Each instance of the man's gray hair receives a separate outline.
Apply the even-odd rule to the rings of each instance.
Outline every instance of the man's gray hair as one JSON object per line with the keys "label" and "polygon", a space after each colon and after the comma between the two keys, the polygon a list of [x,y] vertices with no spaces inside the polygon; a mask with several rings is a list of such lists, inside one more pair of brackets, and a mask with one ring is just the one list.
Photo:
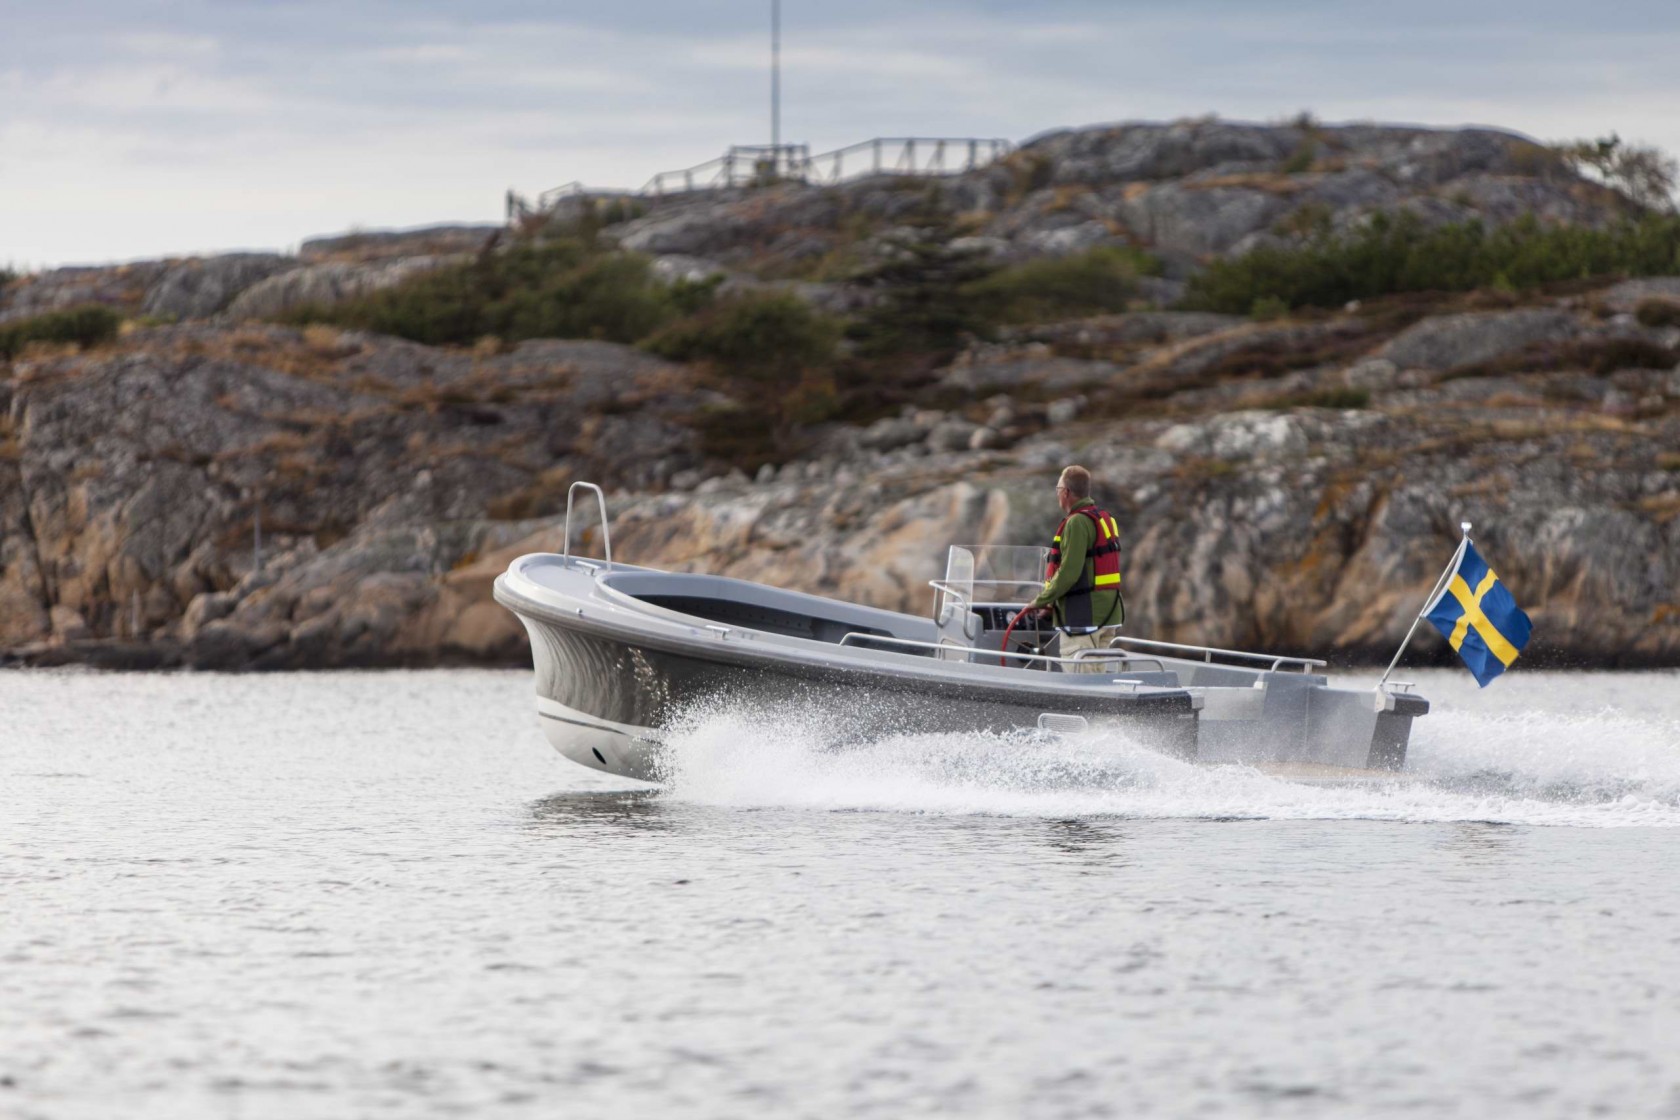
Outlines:
{"label": "man's gray hair", "polygon": [[1088,498],[1091,493],[1091,474],[1086,468],[1076,465],[1070,465],[1063,470],[1060,477],[1060,485],[1064,486],[1075,498]]}

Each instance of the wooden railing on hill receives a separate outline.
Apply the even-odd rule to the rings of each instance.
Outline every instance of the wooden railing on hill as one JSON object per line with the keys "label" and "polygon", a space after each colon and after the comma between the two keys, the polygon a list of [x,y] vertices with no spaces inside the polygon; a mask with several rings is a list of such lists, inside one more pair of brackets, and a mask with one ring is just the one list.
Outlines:
{"label": "wooden railing on hill", "polygon": [[1004,157],[1015,148],[1009,140],[993,138],[882,137],[815,155],[803,144],[731,146],[722,156],[689,168],[658,173],[638,190],[593,188],[576,181],[542,192],[533,201],[510,189],[507,193],[507,220],[510,225],[554,212],[570,198],[635,199],[789,182],[830,184],[871,175],[941,176],[974,170]]}

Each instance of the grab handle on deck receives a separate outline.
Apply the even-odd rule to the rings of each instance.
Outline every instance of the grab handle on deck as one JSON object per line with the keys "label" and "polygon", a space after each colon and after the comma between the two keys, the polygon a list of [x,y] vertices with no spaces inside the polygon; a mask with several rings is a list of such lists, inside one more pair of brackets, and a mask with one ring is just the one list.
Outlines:
{"label": "grab handle on deck", "polygon": [[606,564],[610,568],[613,564],[606,502],[604,493],[598,485],[583,481],[576,481],[568,488],[562,558],[570,558],[571,524],[574,493],[581,488],[593,491],[597,498],[599,510]]}

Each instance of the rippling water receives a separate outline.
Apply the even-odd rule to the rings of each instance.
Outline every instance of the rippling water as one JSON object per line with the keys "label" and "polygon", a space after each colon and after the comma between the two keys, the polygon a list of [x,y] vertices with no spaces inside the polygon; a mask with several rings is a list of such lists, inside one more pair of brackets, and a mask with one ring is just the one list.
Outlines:
{"label": "rippling water", "polygon": [[1680,674],[1552,675],[1517,672],[1482,693],[1459,675],[1424,675],[1438,712],[1417,724],[1412,763],[1424,780],[1381,790],[1310,789],[1240,770],[1202,771],[1111,743],[1031,744],[918,736],[829,751],[833,719],[767,726],[737,714],[696,719],[682,734],[683,762],[666,792],[632,791],[561,761],[541,742],[527,674],[461,672],[229,677],[11,673],[0,685],[0,1117],[723,1116],[1495,1115],[1680,1114]]}

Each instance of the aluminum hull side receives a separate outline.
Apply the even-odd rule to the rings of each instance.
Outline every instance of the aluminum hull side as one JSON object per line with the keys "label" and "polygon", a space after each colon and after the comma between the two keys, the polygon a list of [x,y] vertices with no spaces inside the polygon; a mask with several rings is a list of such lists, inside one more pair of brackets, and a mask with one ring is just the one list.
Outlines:
{"label": "aluminum hull side", "polygon": [[[1309,764],[1342,768],[1396,771],[1404,766],[1412,719],[1429,711],[1429,704],[1420,697],[1364,689],[1332,687],[1323,676],[1288,673],[1265,674],[1265,688],[1197,686],[1204,701],[1199,717],[1197,760],[1210,763],[1273,764]],[[1179,665],[1168,659],[1169,669]]]}
{"label": "aluminum hull side", "polygon": [[643,780],[659,780],[658,757],[665,733],[688,713],[730,709],[762,712],[767,720],[833,717],[836,741],[876,739],[890,734],[1003,732],[1036,727],[1041,713],[1079,715],[1097,725],[1115,725],[1148,747],[1187,757],[1195,752],[1195,703],[1188,693],[1173,689],[1122,696],[1087,688],[1086,695],[1037,696],[972,684],[958,685],[905,673],[775,663],[733,650],[699,651],[663,648],[659,644],[587,632],[578,627],[521,613],[532,644],[539,709],[547,738],[568,759],[597,769]]}

